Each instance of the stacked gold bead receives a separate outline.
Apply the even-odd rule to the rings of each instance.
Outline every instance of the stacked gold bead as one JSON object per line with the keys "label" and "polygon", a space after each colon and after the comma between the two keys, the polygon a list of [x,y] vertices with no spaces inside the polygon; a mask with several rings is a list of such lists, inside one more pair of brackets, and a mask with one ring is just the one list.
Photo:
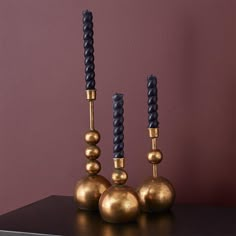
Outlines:
{"label": "stacked gold bead", "polygon": [[97,158],[100,156],[101,152],[100,148],[96,145],[99,141],[100,139],[100,135],[98,131],[93,130],[88,132],[85,135],[85,140],[88,145],[88,146],[85,150],[85,155],[88,159],[88,161],[86,165],[86,170],[89,174],[94,175],[100,172],[101,168],[101,165],[99,161],[97,161]]}

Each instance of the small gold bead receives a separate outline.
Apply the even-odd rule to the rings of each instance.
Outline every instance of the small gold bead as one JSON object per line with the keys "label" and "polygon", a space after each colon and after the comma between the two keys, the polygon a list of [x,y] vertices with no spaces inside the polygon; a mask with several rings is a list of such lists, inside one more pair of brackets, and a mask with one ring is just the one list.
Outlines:
{"label": "small gold bead", "polygon": [[115,184],[120,185],[125,184],[128,178],[128,176],[125,170],[121,169],[115,169],[112,174],[112,179],[114,183]]}
{"label": "small gold bead", "polygon": [[86,165],[86,170],[88,173],[93,175],[98,173],[101,169],[101,165],[99,161],[95,160],[91,160],[93,161],[88,161]]}
{"label": "small gold bead", "polygon": [[93,160],[97,159],[100,155],[101,151],[99,147],[94,145],[92,145],[88,146],[85,150],[85,155],[89,160]]}
{"label": "small gold bead", "polygon": [[90,131],[85,134],[85,141],[89,144],[97,144],[100,140],[100,135],[98,131],[94,130],[92,131]]}
{"label": "small gold bead", "polygon": [[154,150],[148,153],[148,161],[153,164],[157,164],[160,163],[163,157],[162,152],[158,149],[159,150]]}

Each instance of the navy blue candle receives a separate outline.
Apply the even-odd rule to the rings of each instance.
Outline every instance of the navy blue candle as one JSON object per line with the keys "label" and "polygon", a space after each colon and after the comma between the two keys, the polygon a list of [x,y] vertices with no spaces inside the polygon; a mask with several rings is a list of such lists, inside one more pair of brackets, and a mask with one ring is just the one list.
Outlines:
{"label": "navy blue candle", "polygon": [[95,72],[94,55],[94,51],[93,42],[94,44],[93,35],[93,17],[92,12],[91,12],[87,10],[83,12],[83,22],[84,42],[84,52],[85,62],[84,60],[85,66],[85,76],[86,86],[86,90],[94,90],[95,88]]}
{"label": "navy blue candle", "polygon": [[123,124],[124,120],[123,114],[124,114],[123,104],[124,104],[123,98],[123,94],[121,94],[115,93],[112,98],[113,100],[113,158],[123,158],[124,156],[124,128]]}
{"label": "navy blue candle", "polygon": [[151,128],[157,128],[159,127],[158,114],[158,107],[157,103],[158,99],[157,92],[157,79],[155,76],[151,75],[152,76],[149,76],[147,80],[148,96],[148,127]]}

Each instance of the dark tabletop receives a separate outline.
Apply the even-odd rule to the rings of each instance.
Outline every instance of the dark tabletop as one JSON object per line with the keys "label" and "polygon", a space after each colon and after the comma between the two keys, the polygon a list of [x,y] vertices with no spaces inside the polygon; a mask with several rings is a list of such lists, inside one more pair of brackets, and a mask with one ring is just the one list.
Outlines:
{"label": "dark tabletop", "polygon": [[73,236],[79,235],[84,236],[96,235],[111,236],[124,236],[155,235],[159,236],[166,235],[179,235],[183,236],[200,235],[236,235],[236,208],[214,207],[190,205],[177,205],[173,207],[172,211],[161,214],[141,214],[137,222],[126,224],[110,224],[103,221],[98,212],[89,212],[77,210],[72,197],[58,196],[51,196],[42,200],[0,216],[0,235],[8,236],[9,235],[28,235],[24,233],[13,233],[16,232],[26,232],[43,234]]}

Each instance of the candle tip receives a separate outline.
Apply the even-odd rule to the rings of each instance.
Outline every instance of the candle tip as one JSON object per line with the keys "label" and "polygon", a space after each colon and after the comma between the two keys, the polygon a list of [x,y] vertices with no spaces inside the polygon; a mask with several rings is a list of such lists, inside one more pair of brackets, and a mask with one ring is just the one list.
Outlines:
{"label": "candle tip", "polygon": [[113,100],[118,100],[123,98],[124,94],[120,93],[116,93],[112,96]]}

